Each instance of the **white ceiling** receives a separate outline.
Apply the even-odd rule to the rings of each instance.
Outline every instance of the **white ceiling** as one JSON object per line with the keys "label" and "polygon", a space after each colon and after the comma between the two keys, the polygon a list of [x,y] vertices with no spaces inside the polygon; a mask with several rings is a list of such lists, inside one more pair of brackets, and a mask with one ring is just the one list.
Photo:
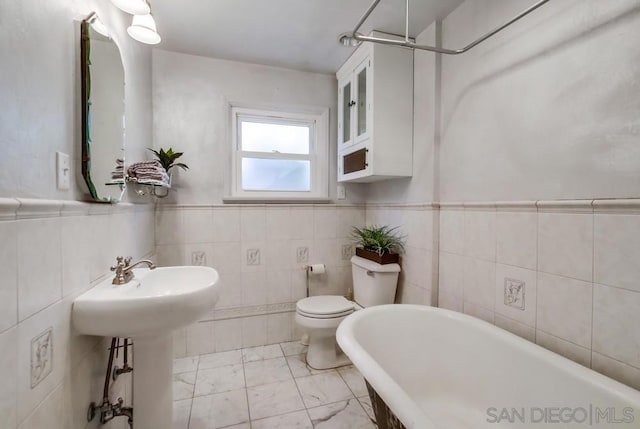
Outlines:
{"label": "white ceiling", "polygon": [[[373,0],[151,0],[151,7],[163,40],[159,48],[197,55],[325,73],[334,73],[351,53],[352,49],[341,47],[338,43],[338,35],[343,32],[351,31]],[[434,21],[444,17],[460,4],[463,0],[410,0],[410,33],[414,37]],[[404,34],[404,0],[382,0],[361,30],[364,34],[373,29],[391,33]]]}

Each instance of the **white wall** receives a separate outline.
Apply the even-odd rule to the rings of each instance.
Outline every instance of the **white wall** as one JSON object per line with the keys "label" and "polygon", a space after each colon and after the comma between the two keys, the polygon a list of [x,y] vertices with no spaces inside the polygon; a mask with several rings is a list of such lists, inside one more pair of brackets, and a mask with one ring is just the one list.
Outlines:
{"label": "white wall", "polygon": [[[0,7],[0,146],[3,150],[0,167],[0,350],[0,427],[10,429],[74,429],[99,426],[97,420],[87,425],[86,412],[89,402],[102,400],[101,385],[106,368],[106,348],[99,338],[78,335],[71,327],[71,305],[74,298],[106,275],[115,255],[124,254],[140,257],[153,251],[153,213],[148,206],[127,204],[115,206],[74,202],[83,197],[76,180],[80,156],[79,131],[80,121],[78,72],[75,61],[79,51],[74,34],[79,24],[74,18],[87,16],[92,9],[98,12],[122,48],[126,79],[127,156],[140,159],[146,146],[151,146],[151,69],[150,50],[127,37],[125,29],[131,19],[106,1],[50,1],[1,1]],[[31,387],[31,341],[50,327],[53,331],[53,352],[52,371],[37,386]],[[55,151],[67,152],[74,160],[71,191],[56,191]],[[113,395],[121,395],[130,404],[130,376],[123,376],[114,387]],[[117,420],[108,427],[125,428],[126,421]]]}
{"label": "white wall", "polygon": [[[76,57],[79,53],[74,34],[79,24],[73,19],[85,17],[92,10],[98,11],[105,24],[114,29],[114,39],[121,47],[126,78],[125,95],[127,102],[125,114],[127,127],[126,136],[127,154],[132,159],[142,159],[145,147],[151,147],[151,72],[150,49],[130,39],[125,30],[129,17],[108,2],[98,1],[67,1],[57,0],[44,2],[20,1],[1,2],[0,8],[0,62],[2,69],[0,76],[0,97],[3,101],[0,119],[0,145],[3,149],[0,172],[0,196],[15,196],[57,199],[81,199],[83,192],[76,186],[80,158],[79,131],[80,127],[79,86],[77,82]],[[55,177],[55,151],[63,151],[74,158],[71,191],[57,191]]]}
{"label": "white wall", "polygon": [[[549,3],[468,53],[456,57],[443,56],[442,82],[441,201],[479,201],[635,197],[640,193],[640,97],[640,51],[636,48],[640,35],[640,2],[636,0],[564,0]],[[443,21],[442,40],[445,47],[461,47],[531,5],[530,0],[472,0],[464,3]]]}
{"label": "white wall", "polygon": [[[369,184],[366,189],[366,202],[391,202],[422,203],[437,200],[437,187],[438,147],[435,143],[436,135],[436,124],[439,112],[438,94],[437,57],[433,53],[416,50],[414,54],[414,115],[413,130],[414,134],[413,151],[413,174],[411,178],[391,180]],[[433,45],[437,43],[436,34],[437,25],[435,22],[417,36],[416,43]]]}
{"label": "white wall", "polygon": [[[230,164],[230,143],[228,131],[230,125],[229,102],[254,104],[261,106],[321,107],[330,109],[330,161],[329,165],[330,195],[335,198],[336,188],[336,128],[337,83],[334,76],[195,56],[158,50],[153,51],[153,80],[154,146],[165,148],[171,147],[186,153],[182,159],[190,168],[187,172],[179,171],[176,179],[178,191],[172,194],[168,201],[181,204],[221,204],[227,186]],[[347,193],[349,202],[360,201],[360,186],[350,185]]]}

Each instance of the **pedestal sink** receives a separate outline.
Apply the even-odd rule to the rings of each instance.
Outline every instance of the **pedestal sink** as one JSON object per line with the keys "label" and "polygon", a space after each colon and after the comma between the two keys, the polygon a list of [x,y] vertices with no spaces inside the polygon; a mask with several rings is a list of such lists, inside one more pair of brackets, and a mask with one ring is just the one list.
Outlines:
{"label": "pedestal sink", "polygon": [[74,327],[82,334],[112,337],[132,338],[134,344],[133,401],[135,429],[171,429],[173,424],[172,415],[172,364],[173,360],[172,341],[172,331],[195,322],[212,309],[218,297],[219,281],[218,273],[213,268],[198,266],[185,266],[150,269],[134,269],[135,278],[123,285],[112,285],[110,277],[77,298],[73,304],[72,314]]}

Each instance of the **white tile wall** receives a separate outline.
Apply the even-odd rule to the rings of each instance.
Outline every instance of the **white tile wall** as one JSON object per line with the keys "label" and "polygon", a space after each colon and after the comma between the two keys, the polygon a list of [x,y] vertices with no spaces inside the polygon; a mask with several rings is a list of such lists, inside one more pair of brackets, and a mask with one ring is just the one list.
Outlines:
{"label": "white tile wall", "polygon": [[595,284],[594,291],[593,350],[631,365],[640,369],[640,293],[618,288]]}
{"label": "white tile wall", "polygon": [[0,385],[0,421],[4,422],[7,428],[17,428],[17,412],[18,358],[18,331],[16,326],[0,334],[0,371],[0,376],[3,381]]}
{"label": "white tile wall", "polygon": [[[150,255],[153,251],[153,212],[151,207],[126,204],[114,206],[73,203],[73,210],[65,211],[62,201],[24,200],[16,220],[0,221],[0,261],[3,277],[0,288],[0,374],[0,426],[9,429],[20,429],[49,427],[64,429],[87,428],[86,410],[90,401],[100,401],[107,353],[105,344],[97,338],[77,334],[71,324],[71,307],[74,298],[108,274],[117,252],[139,258]],[[31,371],[32,339],[52,328],[52,352],[51,371],[32,387]],[[123,375],[114,386],[113,401],[120,395],[130,402],[125,386],[131,378]],[[31,204],[38,204],[41,213],[35,215],[29,208]],[[21,213],[29,213],[29,219],[21,219]]]}
{"label": "white tile wall", "polygon": [[464,270],[459,268],[464,266],[465,257],[458,255],[445,252],[440,252],[439,259],[439,290],[440,294],[447,295],[458,298],[461,302],[463,296],[464,284]]}
{"label": "white tile wall", "polygon": [[463,266],[464,286],[464,291],[463,293],[465,302],[471,303],[493,312],[495,304],[496,263],[470,257],[465,257]]}
{"label": "white tile wall", "polygon": [[18,260],[18,315],[20,322],[62,298],[61,267],[61,233],[59,219],[23,220],[17,224],[18,236],[17,256]]}
{"label": "white tile wall", "polygon": [[538,269],[541,271],[587,281],[592,281],[593,261],[593,215],[580,213],[555,213],[539,212],[538,217]]}
{"label": "white tile wall", "polygon": [[[436,289],[438,270],[437,234],[434,234],[434,213],[438,213],[431,204],[386,205],[382,204],[367,205],[366,214],[366,225],[386,225],[392,227],[399,227],[398,232],[405,237],[405,250],[400,259],[401,270],[395,302],[425,305],[435,305],[437,300]],[[463,228],[464,226],[464,212],[460,212]]]}
{"label": "white tile wall", "polygon": [[[640,204],[637,200],[495,203],[495,224],[490,210],[459,204],[445,204],[440,211],[439,306],[467,313],[488,321],[553,351],[635,387],[640,389],[640,315],[640,209]],[[504,304],[504,278],[525,282],[525,310],[514,308]],[[483,286],[493,277],[492,296]],[[491,245],[495,245],[495,263],[491,258]]]}
{"label": "white tile wall", "polygon": [[537,231],[536,212],[526,211],[515,212],[511,211],[498,211],[496,215],[496,262],[525,268],[533,270],[537,269]]}
{"label": "white tile wall", "polygon": [[496,214],[495,210],[464,210],[464,217],[465,221],[464,230],[464,245],[465,255],[469,256],[475,259],[482,259],[488,261],[496,261]]}
{"label": "white tile wall", "polygon": [[596,213],[594,217],[594,282],[628,289],[640,292],[640,240],[640,216],[636,214],[630,215],[618,214]]}
{"label": "white tile wall", "polygon": [[539,330],[536,333],[536,343],[550,350],[585,366],[590,366],[591,353],[589,348],[579,346],[574,343]]}
{"label": "white tile wall", "polygon": [[[342,259],[342,246],[351,244],[349,237],[352,227],[364,225],[365,211],[363,206],[341,206],[331,205],[311,206],[289,205],[228,205],[224,206],[158,206],[156,220],[156,248],[159,265],[193,264],[193,253],[205,254],[205,264],[216,268],[221,275],[221,294],[215,308],[199,323],[175,334],[175,354],[181,356],[289,341],[300,332],[294,325],[293,310],[296,301],[306,295],[306,283],[305,264],[324,263],[327,267],[327,274],[310,280],[311,294],[346,294],[351,285],[351,269],[349,260]],[[308,262],[297,262],[297,250],[302,247],[308,248]],[[248,262],[248,253],[259,255],[254,264]]]}
{"label": "white tile wall", "polygon": [[494,321],[495,325],[512,333],[530,341],[535,342],[535,328],[532,327],[496,313]]}
{"label": "white tile wall", "polygon": [[465,247],[465,214],[463,210],[459,209],[450,210],[443,208],[440,212],[440,251],[461,255],[464,255]]}
{"label": "white tile wall", "polygon": [[538,272],[538,281],[537,327],[541,330],[584,347],[590,347],[591,342],[592,310],[592,302],[593,288],[592,283]]}
{"label": "white tile wall", "polygon": [[18,317],[18,279],[17,256],[17,222],[0,222],[0,254],[0,271],[3,277],[0,292],[0,332],[1,332],[16,324]]}

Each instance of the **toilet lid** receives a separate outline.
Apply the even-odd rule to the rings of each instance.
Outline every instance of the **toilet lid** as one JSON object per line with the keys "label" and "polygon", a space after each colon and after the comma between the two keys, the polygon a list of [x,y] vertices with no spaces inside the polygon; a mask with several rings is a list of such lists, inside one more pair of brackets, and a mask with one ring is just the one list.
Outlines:
{"label": "toilet lid", "polygon": [[317,296],[305,298],[297,302],[297,309],[302,313],[317,315],[342,315],[350,313],[354,310],[354,303],[341,296],[336,296],[328,295],[326,296]]}

